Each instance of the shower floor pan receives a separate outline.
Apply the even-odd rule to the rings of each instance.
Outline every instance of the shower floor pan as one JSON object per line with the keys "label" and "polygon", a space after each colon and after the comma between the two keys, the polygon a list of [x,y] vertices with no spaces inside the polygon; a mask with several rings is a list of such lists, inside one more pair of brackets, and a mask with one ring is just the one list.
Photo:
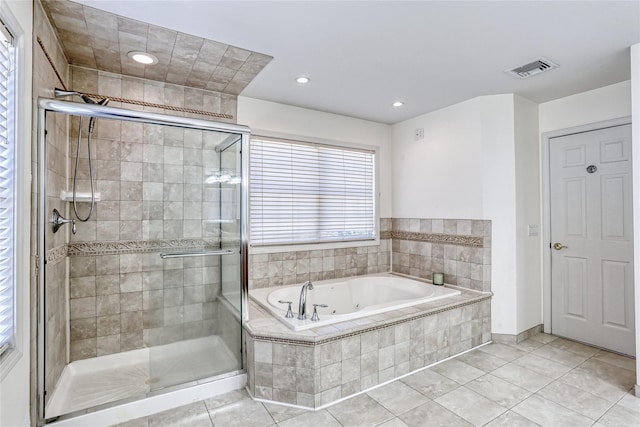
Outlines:
{"label": "shower floor pan", "polygon": [[219,336],[210,336],[202,338],[187,340],[165,345],[135,350],[73,362],[66,366],[45,410],[46,419],[125,399],[144,397],[150,391],[217,375],[239,369],[239,362]]}

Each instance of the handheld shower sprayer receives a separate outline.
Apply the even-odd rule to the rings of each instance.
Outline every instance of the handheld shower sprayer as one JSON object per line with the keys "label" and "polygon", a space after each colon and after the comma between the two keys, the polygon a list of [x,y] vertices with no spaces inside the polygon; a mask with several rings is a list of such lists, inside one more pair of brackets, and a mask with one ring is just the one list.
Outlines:
{"label": "handheld shower sprayer", "polygon": [[[80,150],[80,143],[82,132],[82,116],[79,117],[79,126],[75,167],[73,182],[73,209],[76,217],[79,221],[84,222],[88,221],[92,214],[95,206],[95,195],[91,149],[91,138],[96,120],[95,116],[90,118],[89,121],[87,136],[87,145],[90,183],[91,187],[91,204],[89,212],[87,216],[83,218],[78,214],[76,198],[76,190],[78,173]],[[109,102],[109,98],[104,98],[97,102],[85,94],[77,91],[66,90],[55,88],[54,93],[56,97],[62,97],[79,96],[85,103],[102,106],[106,106]],[[74,235],[76,232],[75,220],[63,220],[63,223],[72,221]]]}

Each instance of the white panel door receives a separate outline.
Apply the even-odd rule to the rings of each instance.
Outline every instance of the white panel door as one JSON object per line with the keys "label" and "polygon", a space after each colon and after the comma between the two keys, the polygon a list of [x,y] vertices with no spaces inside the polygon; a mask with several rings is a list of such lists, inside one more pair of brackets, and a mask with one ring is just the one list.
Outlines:
{"label": "white panel door", "polygon": [[551,225],[552,282],[551,289],[551,333],[630,355],[635,355],[633,265],[631,138],[631,125],[625,125],[550,139]]}

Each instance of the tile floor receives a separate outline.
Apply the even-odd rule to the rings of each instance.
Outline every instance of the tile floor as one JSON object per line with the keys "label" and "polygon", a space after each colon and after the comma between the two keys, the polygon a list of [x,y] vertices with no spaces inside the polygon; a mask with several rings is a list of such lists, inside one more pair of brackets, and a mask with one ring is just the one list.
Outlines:
{"label": "tile floor", "polygon": [[537,426],[640,426],[640,400],[631,393],[635,380],[635,360],[549,335],[539,334],[517,345],[491,344],[322,410],[314,412],[252,401],[245,391],[237,391],[123,424],[122,427],[186,426],[193,427],[267,427],[271,426],[288,427],[310,426],[317,427],[364,426],[399,427],[410,426]]}

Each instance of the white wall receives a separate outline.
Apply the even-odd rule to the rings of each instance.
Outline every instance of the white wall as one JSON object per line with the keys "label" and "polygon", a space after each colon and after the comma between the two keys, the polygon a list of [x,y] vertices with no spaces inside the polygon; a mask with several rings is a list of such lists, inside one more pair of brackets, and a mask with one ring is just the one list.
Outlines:
{"label": "white wall", "polygon": [[30,162],[31,113],[32,47],[32,1],[12,1],[0,0],[0,17],[17,33],[19,51],[18,74],[19,83],[18,94],[18,107],[16,111],[18,122],[18,145],[18,174],[17,209],[18,226],[17,245],[18,263],[16,273],[18,286],[16,291],[17,307],[17,336],[16,351],[9,355],[8,365],[2,365],[0,381],[0,426],[12,426],[29,425],[29,376],[30,362],[29,335],[30,331],[29,322],[29,252],[30,184],[29,180]]}
{"label": "white wall", "polygon": [[[481,219],[483,210],[482,201],[482,152],[481,119],[478,115],[480,100],[476,98],[393,125],[391,134],[393,154],[392,172],[393,216],[399,218],[465,218]],[[424,139],[415,142],[414,129],[424,128]]]}
{"label": "white wall", "polygon": [[482,136],[483,150],[481,159],[483,170],[482,178],[483,184],[483,219],[492,220],[492,242],[491,287],[494,296],[492,300],[492,333],[517,335],[517,319],[516,288],[517,284],[516,269],[516,183],[514,112],[514,96],[511,94],[482,97],[479,114],[482,119]]}
{"label": "white wall", "polygon": [[265,131],[297,137],[305,137],[357,144],[375,146],[379,147],[379,179],[380,201],[380,217],[387,218],[392,216],[391,178],[390,126],[383,124],[297,107],[245,97],[238,97],[238,123],[249,126],[253,132]]}
{"label": "white wall", "polygon": [[613,119],[624,117],[631,115],[631,81],[623,82],[540,104],[539,108],[540,128],[541,133]]}
{"label": "white wall", "polygon": [[[517,329],[516,280],[516,181],[514,113],[514,94],[479,97],[396,124],[392,128],[393,168],[393,217],[408,218],[424,217],[430,218],[486,219],[492,221],[492,290],[495,294],[492,303],[492,329],[494,333],[517,334]],[[425,140],[415,141],[413,136],[415,128],[424,128]]]}
{"label": "white wall", "polygon": [[[517,331],[521,332],[540,324],[542,317],[542,224],[540,173],[541,165],[540,160],[538,104],[516,95],[515,100],[515,152],[516,184],[516,224],[517,268],[516,278],[517,286]],[[537,236],[528,236],[528,225],[537,225],[538,229]]]}

